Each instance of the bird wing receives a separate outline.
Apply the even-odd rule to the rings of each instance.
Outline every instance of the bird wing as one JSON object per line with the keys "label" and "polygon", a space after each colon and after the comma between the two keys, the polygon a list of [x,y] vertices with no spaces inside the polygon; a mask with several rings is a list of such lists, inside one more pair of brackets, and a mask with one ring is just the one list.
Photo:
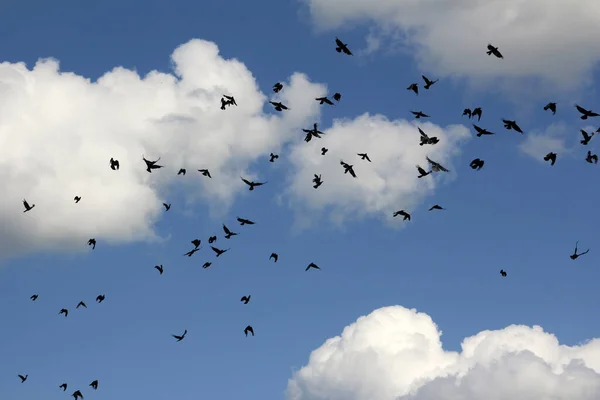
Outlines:
{"label": "bird wing", "polygon": [[25,208],[29,208],[30,207],[27,201],[25,200],[23,200],[23,205],[24,203]]}
{"label": "bird wing", "polygon": [[482,133],[483,131],[483,129],[474,124],[473,125],[474,127],[477,132]]}
{"label": "bird wing", "polygon": [[575,105],[576,109],[581,113],[584,114],[586,114],[590,111],[586,110],[580,106],[579,105]]}
{"label": "bird wing", "polygon": [[418,130],[422,138],[427,139],[428,139],[428,137],[426,133],[419,127],[418,126]]}
{"label": "bird wing", "polygon": [[231,232],[223,223],[223,228],[224,232],[228,235],[232,233]]}
{"label": "bird wing", "polygon": [[243,182],[250,186],[252,186],[252,183],[244,178],[241,178]]}

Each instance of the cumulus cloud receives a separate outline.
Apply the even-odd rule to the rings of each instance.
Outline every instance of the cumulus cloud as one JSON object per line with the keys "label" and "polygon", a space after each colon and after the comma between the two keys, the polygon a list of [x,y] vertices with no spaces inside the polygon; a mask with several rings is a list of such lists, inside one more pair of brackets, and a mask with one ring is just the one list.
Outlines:
{"label": "cumulus cloud", "polygon": [[[518,146],[519,150],[540,162],[544,162],[543,157],[550,152],[557,153],[559,157],[573,154],[573,148],[567,143],[567,139],[574,136],[576,131],[573,127],[561,122],[550,125],[543,132],[538,132],[534,131],[527,134],[524,141]],[[589,133],[595,132],[596,128],[590,126],[586,126],[580,129],[586,130]]]}
{"label": "cumulus cloud", "polygon": [[[366,113],[354,119],[334,120],[333,126],[326,130],[322,139],[313,139],[308,143],[301,141],[294,143],[290,149],[290,160],[294,167],[287,195],[293,205],[301,212],[303,223],[308,224],[307,214],[316,219],[324,212],[329,212],[333,220],[341,223],[347,216],[356,217],[378,214],[389,219],[393,211],[404,209],[410,212],[423,198],[435,189],[436,181],[453,176],[452,158],[460,153],[460,144],[471,137],[469,130],[461,125],[453,125],[443,128],[429,122],[415,124],[405,120],[389,120],[385,116]],[[440,173],[418,179],[417,163],[428,170],[426,155],[450,169],[451,173]],[[419,146],[420,136],[417,125],[429,135],[438,137],[439,141],[436,145]],[[341,160],[353,165],[358,178],[354,179],[343,171]],[[320,174],[324,183],[316,191],[312,186],[313,174]],[[356,153],[367,153],[372,162],[362,161]],[[325,156],[321,156],[321,146],[330,150]]]}
{"label": "cumulus cloud", "polygon": [[[83,76],[59,71],[59,62],[53,59],[39,60],[32,70],[22,63],[1,63],[0,69],[0,183],[5,190],[0,211],[0,255],[35,249],[85,248],[85,241],[90,237],[108,241],[128,241],[158,238],[151,227],[160,214],[167,185],[175,183],[188,187],[191,201],[203,196],[214,207],[228,208],[237,192],[245,188],[239,177],[241,173],[253,177],[247,166],[258,157],[283,146],[303,126],[319,117],[319,107],[313,99],[326,93],[325,86],[310,82],[305,75],[297,73],[291,76],[279,98],[290,107],[290,111],[274,115],[270,108],[263,112],[267,98],[259,89],[254,77],[241,61],[222,58],[215,43],[193,39],[177,48],[171,56],[174,73],[151,72],[143,78],[133,71],[118,66],[93,82]],[[161,158],[163,169],[147,174],[141,155],[151,159]],[[233,94],[239,106],[220,111],[220,99],[223,94]],[[23,215],[21,202],[23,198],[36,205],[35,209]],[[120,161],[121,169],[113,172],[108,166],[111,156]],[[197,171],[208,167],[214,179],[202,178]],[[188,168],[186,177],[175,175],[179,168]],[[75,195],[83,197],[79,205],[72,202]]]}
{"label": "cumulus cloud", "polygon": [[594,339],[583,345],[570,347],[560,344],[554,335],[544,332],[542,328],[512,325],[501,330],[481,332],[462,341],[462,352],[444,351],[440,338],[442,333],[428,315],[398,306],[380,308],[346,327],[341,335],[327,340],[322,346],[311,353],[308,364],[294,374],[288,383],[286,397],[290,400],[430,400],[438,399],[467,400],[493,399],[498,400],[524,400],[543,399],[566,400],[596,400],[600,393],[600,339]]}
{"label": "cumulus cloud", "polygon": [[[520,78],[539,76],[555,82],[553,87],[560,90],[580,84],[590,77],[593,68],[600,58],[600,43],[596,39],[600,34],[600,3],[596,0],[582,0],[574,4],[572,0],[469,0],[459,1],[437,0],[422,1],[410,0],[305,0],[308,4],[313,18],[320,29],[335,29],[348,22],[373,21],[389,33],[402,32],[404,39],[416,50],[416,58],[421,67],[441,75],[467,76],[482,79],[493,77]],[[505,60],[498,60],[485,54],[488,41],[498,46],[505,56]]]}

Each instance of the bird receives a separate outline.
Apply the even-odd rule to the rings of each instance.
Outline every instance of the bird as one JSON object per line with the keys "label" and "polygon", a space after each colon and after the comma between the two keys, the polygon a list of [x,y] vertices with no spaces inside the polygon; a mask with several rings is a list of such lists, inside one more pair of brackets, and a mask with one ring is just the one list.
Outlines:
{"label": "bird", "polygon": [[415,112],[416,111],[410,111],[414,116],[415,114],[415,119],[426,118],[426,117],[430,117],[429,115],[422,113],[424,112],[419,111]]}
{"label": "bird", "polygon": [[92,381],[89,385],[91,387],[95,390],[99,389],[98,388],[98,380],[96,380]]}
{"label": "bird", "polygon": [[29,375],[25,375],[25,376],[19,374],[18,377],[21,379],[21,383],[23,383],[27,380],[28,376]]}
{"label": "bird", "polygon": [[505,272],[502,268],[500,271],[500,274],[504,277],[508,276],[507,275],[506,270]]}
{"label": "bird", "polygon": [[365,161],[371,162],[371,160],[368,155],[367,153],[357,153],[357,155],[363,160],[367,160]]}
{"label": "bird", "polygon": [[269,256],[269,260],[273,259],[275,263],[276,262],[278,261],[278,257],[279,257],[277,253],[271,253],[270,258]]}
{"label": "bird", "polygon": [[422,79],[425,81],[425,85],[422,87],[427,90],[434,84],[440,80],[438,79],[433,81],[429,80],[426,76],[422,75]]}
{"label": "bird", "polygon": [[275,159],[278,159],[279,157],[280,156],[271,152],[270,155],[270,157],[269,162],[273,163]]}
{"label": "bird", "polygon": [[59,314],[64,314],[65,318],[68,316],[68,310],[64,308],[60,310],[58,314],[61,315]]}
{"label": "bird", "polygon": [[417,127],[420,134],[420,146],[427,144],[433,145],[439,142],[439,139],[436,137],[430,137],[419,127]]}
{"label": "bird", "polygon": [[465,116],[466,115],[470,120],[472,116],[472,112],[470,108],[465,108],[462,114],[462,116]]}
{"label": "bird", "polygon": [[348,55],[353,55],[351,51],[348,49],[347,44],[343,43],[340,39],[336,37],[335,39],[336,45],[336,51],[339,53],[343,52],[344,53]]}
{"label": "bird", "polygon": [[247,225],[245,224],[252,225],[256,223],[250,220],[238,217],[237,216],[237,220],[240,224],[242,226]]}
{"label": "bird", "polygon": [[338,102],[340,101],[342,96],[341,94],[336,92],[332,97],[332,98]]}
{"label": "bird", "polygon": [[94,250],[96,246],[96,239],[94,238],[90,238],[88,241],[88,246],[92,246],[93,251]]}
{"label": "bird", "polygon": [[436,210],[444,210],[446,209],[436,204],[432,206],[429,210],[429,211]]}
{"label": "bird", "polygon": [[186,256],[190,257],[196,252],[200,250],[201,249],[197,247],[192,250],[184,254],[184,256]]}
{"label": "bird", "polygon": [[146,170],[149,174],[150,173],[155,169],[163,168],[164,167],[160,165],[156,165],[156,163],[160,160],[160,156],[156,161],[151,161],[147,160],[143,155],[143,161],[145,162],[146,166]]}
{"label": "bird", "polygon": [[344,170],[344,174],[349,173],[350,173],[351,176],[355,178],[357,177],[354,170],[353,169],[353,165],[348,164],[343,161],[340,161],[340,164],[343,166]]}
{"label": "bird", "polygon": [[158,270],[160,276],[161,275],[162,275],[164,271],[163,266],[164,265],[156,265],[154,268]]}
{"label": "bird", "polygon": [[210,244],[214,243],[217,239],[217,237],[215,236],[210,236],[208,240],[209,245]]}
{"label": "bird", "polygon": [[585,130],[581,129],[580,128],[581,135],[582,133],[583,139],[579,142],[583,145],[587,145],[591,139],[595,134],[595,132],[592,132],[591,135],[586,132]]}
{"label": "bird", "polygon": [[171,207],[171,204],[163,203],[164,208],[165,206],[165,211],[169,211]]}
{"label": "bird", "polygon": [[195,239],[190,242],[196,247],[194,248],[197,248],[200,246],[201,242],[201,240],[199,239]]}
{"label": "bird", "polygon": [[179,342],[182,341],[185,337],[187,333],[187,328],[182,335],[173,335],[171,336],[178,340],[175,341]]}
{"label": "bird", "polygon": [[557,154],[553,152],[549,152],[544,158],[544,161],[550,161],[552,167],[555,163],[557,158]]}
{"label": "bird", "polygon": [[213,178],[212,177],[208,169],[199,169],[198,172],[201,172],[202,175],[209,178]]}
{"label": "bird", "polygon": [[251,295],[247,295],[249,296],[243,296],[241,299],[242,302],[244,302],[244,304],[248,304],[248,303],[250,300],[251,299]]}
{"label": "bird", "polygon": [[30,297],[30,298],[32,301],[36,301],[39,296],[38,294],[35,294]]}
{"label": "bird", "polygon": [[85,302],[81,301],[77,304],[76,309],[79,309],[77,308],[82,307],[87,308],[87,304],[86,306]]}
{"label": "bird", "polygon": [[59,388],[63,389],[63,391],[66,391],[68,386],[67,383],[64,383],[60,385]]}
{"label": "bird", "polygon": [[119,170],[120,166],[120,165],[119,161],[112,158],[110,160],[110,168],[113,170]]}
{"label": "bird", "polygon": [[482,160],[478,158],[475,159],[470,162],[470,167],[475,170],[480,170],[484,165],[484,160]]}
{"label": "bird", "polygon": [[77,400],[79,398],[82,400],[84,399],[84,397],[80,391],[81,390],[77,390],[72,394],[72,398],[73,396],[75,400]]}
{"label": "bird", "polygon": [[186,170],[185,168],[181,168],[178,172],[177,175],[183,175],[185,176],[187,171]]}
{"label": "bird", "polygon": [[441,172],[439,171],[445,172],[449,172],[449,170],[444,167],[440,164],[432,160],[428,157],[426,155],[426,159],[431,166],[433,172]]}
{"label": "bird", "polygon": [[476,136],[479,137],[480,137],[483,135],[493,135],[494,133],[480,127],[474,124],[473,125],[473,126],[477,132],[478,132]]}
{"label": "bird", "polygon": [[212,264],[211,262],[205,262],[202,266],[202,268],[207,269],[205,268],[209,268]]}
{"label": "bird", "polygon": [[315,263],[311,262],[306,268],[305,271],[307,271],[312,268],[315,269],[320,270],[321,268],[317,265]]}
{"label": "bird", "polygon": [[23,200],[23,204],[25,208],[24,213],[29,211],[33,209],[35,206],[35,204],[29,205],[29,204],[24,198]]}
{"label": "bird", "polygon": [[329,97],[318,97],[320,98],[315,98],[315,100],[320,102],[320,105],[326,104],[331,105],[335,105],[332,101],[327,98]]}
{"label": "bird", "polygon": [[269,103],[273,105],[275,110],[280,112],[284,110],[289,110],[289,108],[280,102],[275,102],[269,101]]}
{"label": "bird", "polygon": [[249,187],[249,191],[253,191],[254,189],[254,187],[261,186],[269,182],[253,182],[249,181],[242,177],[241,176],[242,181],[248,185]]}
{"label": "bird", "polygon": [[543,107],[544,111],[550,110],[554,116],[556,114],[557,106],[557,104],[553,102],[549,102],[546,106]]}
{"label": "bird", "polygon": [[277,83],[273,85],[273,92],[277,93],[283,89],[283,84],[282,84],[279,82],[277,82]]}
{"label": "bird", "polygon": [[252,326],[248,325],[244,330],[244,332],[247,338],[249,332],[250,333],[251,333],[253,337],[254,335],[254,331]]}
{"label": "bird", "polygon": [[75,203],[78,203],[81,199],[81,197],[79,196],[75,196],[74,199]]}
{"label": "bird", "polygon": [[414,92],[417,96],[418,94],[418,85],[417,83],[413,83],[409,85],[410,86],[406,88],[406,90],[410,90]]}
{"label": "bird", "polygon": [[228,104],[229,105],[233,105],[237,106],[237,104],[233,96],[223,95],[223,96],[226,100]]}
{"label": "bird", "polygon": [[411,219],[411,215],[407,212],[404,210],[400,210],[393,213],[393,217],[402,216],[403,216],[403,221],[407,221],[406,220],[410,221]]}
{"label": "bird", "polygon": [[101,294],[103,295],[98,295],[96,298],[96,302],[98,303],[102,303],[105,299],[105,295]]}
{"label": "bird", "polygon": [[229,101],[224,98],[221,98],[221,110],[225,110],[227,106],[233,105]]}
{"label": "bird", "polygon": [[598,162],[598,157],[596,154],[592,154],[591,151],[589,151],[587,152],[586,161],[591,164],[592,163],[597,164]]}
{"label": "bird", "polygon": [[313,188],[316,189],[323,184],[323,182],[321,178],[321,175],[314,174],[314,177],[312,181],[314,183]]}
{"label": "bird", "polygon": [[321,135],[325,133],[323,132],[318,130],[318,125],[319,124],[315,123],[313,125],[313,129],[302,129],[302,131],[307,133],[306,137],[305,138],[305,142],[309,142],[313,138],[311,137],[321,138],[320,134]]}
{"label": "bird", "polygon": [[223,229],[226,235],[225,236],[226,239],[230,239],[233,236],[238,235],[238,233],[232,232],[229,228],[228,229],[224,223],[223,225]]}
{"label": "bird", "polygon": [[503,56],[498,49],[498,47],[495,47],[490,44],[488,44],[487,47],[488,51],[486,52],[488,56],[493,54],[495,56],[498,58],[503,59]]}
{"label": "bird", "polygon": [[476,115],[478,117],[478,121],[480,121],[482,114],[482,109],[479,107],[477,107],[473,109],[471,116],[473,119]]}
{"label": "bird", "polygon": [[504,126],[507,130],[514,130],[519,133],[523,134],[523,132],[521,129],[514,120],[510,120],[502,119]]}
{"label": "bird", "polygon": [[324,147],[322,147],[321,150],[321,155],[325,155],[328,151],[328,149]]}
{"label": "bird", "polygon": [[585,109],[582,107],[576,104],[575,105],[576,109],[582,114],[580,118],[581,120],[585,120],[591,117],[595,117],[600,116],[600,114],[597,113],[590,110]]}
{"label": "bird", "polygon": [[425,171],[421,166],[417,165],[416,166],[417,170],[418,168],[419,176],[416,178],[422,178],[430,174],[433,171]]}
{"label": "bird", "polygon": [[577,240],[576,245],[574,251],[574,253],[569,257],[573,260],[577,259],[580,256],[584,255],[588,253],[590,249],[587,250],[581,253],[578,253],[578,242]]}
{"label": "bird", "polygon": [[216,253],[216,257],[218,257],[228,251],[229,249],[224,250],[216,248],[217,247],[211,246],[211,249]]}

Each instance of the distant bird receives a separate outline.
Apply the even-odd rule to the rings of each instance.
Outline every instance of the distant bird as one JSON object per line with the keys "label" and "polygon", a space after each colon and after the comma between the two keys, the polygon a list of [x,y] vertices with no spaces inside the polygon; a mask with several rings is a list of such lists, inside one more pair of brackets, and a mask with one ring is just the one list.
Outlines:
{"label": "distant bird", "polygon": [[340,101],[342,96],[341,94],[336,92],[333,96],[332,96],[334,100],[338,102]]}
{"label": "distant bird", "polygon": [[77,390],[72,394],[72,398],[73,396],[75,400],[79,399],[83,400],[84,398],[81,392],[79,391],[81,390]]}
{"label": "distant bird", "polygon": [[314,263],[312,262],[306,267],[305,271],[307,271],[312,268],[315,269],[320,270],[321,268]]}
{"label": "distant bird", "polygon": [[318,97],[320,98],[316,98],[315,100],[320,102],[320,105],[326,104],[330,105],[334,105],[334,103],[326,97]]}
{"label": "distant bird", "polygon": [[556,114],[557,106],[557,104],[553,102],[551,102],[544,106],[544,111],[550,110],[554,116]]}
{"label": "distant bird", "polygon": [[307,133],[306,137],[305,138],[305,142],[309,142],[313,138],[311,137],[321,138],[321,135],[325,133],[323,132],[318,130],[318,125],[319,124],[315,123],[313,125],[313,129],[302,129],[302,131]]}
{"label": "distant bird", "polygon": [[209,245],[210,244],[214,243],[217,239],[217,237],[215,236],[210,236],[208,240]]}
{"label": "distant bird", "polygon": [[600,114],[597,113],[590,110],[585,109],[576,104],[575,106],[578,111],[582,114],[580,118],[580,119],[585,120],[591,117],[595,117],[600,116]]}
{"label": "distant bird", "polygon": [[93,251],[94,250],[96,246],[96,239],[94,238],[90,238],[88,241],[88,246],[92,246]]}
{"label": "distant bird", "polygon": [[406,90],[410,90],[414,92],[417,96],[418,94],[418,85],[417,83],[413,83],[406,88]]}
{"label": "distant bird", "polygon": [[164,265],[156,265],[154,268],[158,270],[160,276],[161,275],[162,275],[164,271],[163,266]]}
{"label": "distant bird", "polygon": [[417,165],[416,166],[417,170],[418,168],[419,176],[416,178],[421,178],[426,176],[428,175],[433,171],[428,171],[428,172],[424,170],[421,166]]}
{"label": "distant bird", "polygon": [[494,133],[480,127],[474,124],[473,125],[473,126],[477,132],[478,132],[476,136],[479,137],[480,137],[483,135],[493,135]]}
{"label": "distant bird", "polygon": [[420,134],[420,146],[422,146],[426,144],[433,145],[438,143],[439,139],[436,137],[430,137],[419,127],[417,127]]}
{"label": "distant bird", "polygon": [[178,172],[177,175],[183,175],[185,176],[187,171],[186,170],[185,168],[181,168]]}
{"label": "distant bird", "polygon": [[212,177],[208,169],[199,169],[198,172],[201,172],[202,175],[209,178],[213,178]]}
{"label": "distant bird", "polygon": [[482,109],[479,107],[477,107],[473,109],[471,116],[473,119],[476,115],[478,118],[478,120],[479,122],[482,116]]}
{"label": "distant bird", "polygon": [[119,161],[112,158],[110,160],[110,168],[113,170],[119,170],[120,166],[120,165]]}
{"label": "distant bird", "polygon": [[365,161],[371,162],[371,160],[368,155],[367,153],[357,153],[357,155],[363,160],[367,160]]}
{"label": "distant bird", "polygon": [[484,165],[485,161],[478,158],[475,159],[470,162],[470,167],[475,170],[480,170]]}
{"label": "distant bird", "polygon": [[146,166],[146,170],[149,174],[150,173],[155,169],[163,168],[164,167],[160,165],[156,165],[156,163],[160,160],[160,156],[156,161],[151,161],[147,160],[143,155],[143,161],[145,162]]}
{"label": "distant bird", "polygon": [[589,151],[587,152],[586,161],[591,164],[592,163],[597,164],[598,162],[598,157],[596,154],[592,154],[591,151]]}
{"label": "distant bird", "polygon": [[549,152],[544,158],[544,161],[551,161],[551,165],[552,167],[555,163],[557,158],[557,154],[553,152]]}
{"label": "distant bird", "polygon": [[351,51],[348,49],[347,44],[343,43],[340,39],[336,37],[335,39],[336,45],[336,51],[339,53],[343,52],[344,53],[348,55],[353,55]]}
{"label": "distant bird", "polygon": [[426,159],[431,166],[433,172],[449,172],[449,170],[444,167],[440,164],[432,160],[428,157],[426,155]]}
{"label": "distant bird", "polygon": [[98,380],[95,380],[88,385],[93,388],[95,390],[99,389],[98,388]]}
{"label": "distant bird", "polygon": [[340,164],[343,166],[344,170],[344,174],[349,173],[350,173],[351,176],[355,178],[357,177],[354,170],[353,169],[353,165],[348,164],[343,161],[340,161]]}
{"label": "distant bird", "polygon": [[328,151],[328,149],[324,147],[322,147],[321,150],[321,155],[325,155]]}
{"label": "distant bird", "polygon": [[96,302],[98,303],[102,303],[105,299],[105,295],[98,295],[96,298]]}
{"label": "distant bird", "polygon": [[75,196],[74,199],[75,203],[78,203],[81,199],[81,197],[79,196]]}
{"label": "distant bird", "polygon": [[582,133],[583,139],[579,142],[583,145],[588,145],[588,144],[593,136],[596,134],[593,131],[591,135],[586,132],[585,130],[581,129],[580,128],[581,135]]}
{"label": "distant bird", "polygon": [[444,208],[436,204],[432,206],[429,210],[429,211],[436,210],[445,210]]}
{"label": "distant bird", "polygon": [[250,333],[251,333],[253,337],[254,335],[254,331],[252,326],[248,325],[244,330],[244,332],[247,338],[249,332]]}
{"label": "distant bird", "polygon": [[273,90],[276,94],[277,93],[283,89],[283,84],[282,84],[279,82],[277,82],[277,83],[273,85]]}
{"label": "distant bird", "polygon": [[30,298],[32,301],[36,301],[38,299],[39,295],[35,294],[30,297]]}
{"label": "distant bird", "polygon": [[25,208],[26,209],[22,212],[27,212],[34,208],[35,206],[35,204],[29,205],[29,204],[24,198],[23,200],[23,204]]}
{"label": "distant bird", "polygon": [[87,304],[86,306],[85,302],[81,301],[77,304],[76,309],[79,309],[77,308],[82,307],[87,308]]}
{"label": "distant bird", "polygon": [[503,59],[503,56],[498,49],[498,47],[495,47],[490,44],[488,44],[487,47],[488,51],[486,52],[488,56],[493,54],[495,56],[498,58]]}
{"label": "distant bird", "polygon": [[27,380],[28,376],[29,375],[22,376],[24,375],[19,375],[17,376],[21,379],[21,383],[23,383]]}
{"label": "distant bird", "polygon": [[411,215],[407,212],[404,210],[400,210],[393,213],[393,217],[402,216],[403,216],[403,221],[407,221],[406,220],[410,221],[411,219]]}
{"label": "distant bird", "polygon": [[424,112],[419,111],[415,112],[416,111],[410,111],[414,116],[415,114],[415,119],[426,118],[426,117],[430,117],[429,115],[422,113]]}
{"label": "distant bird", "polygon": [[171,207],[171,204],[163,203],[164,208],[165,206],[165,211],[169,211]]}
{"label": "distant bird", "polygon": [[220,99],[221,105],[220,109],[223,110],[225,110],[227,106],[229,106],[232,104],[224,98],[222,98]]}
{"label": "distant bird", "polygon": [[224,250],[216,248],[217,247],[211,246],[211,249],[216,253],[216,257],[218,257],[228,251],[229,249]]}
{"label": "distant bird", "polygon": [[178,342],[182,341],[185,337],[187,333],[187,328],[182,335],[172,335],[172,337],[176,339],[177,343]]}
{"label": "distant bird", "polygon": [[507,130],[514,130],[519,133],[523,134],[523,132],[521,129],[514,120],[510,120],[502,119],[504,126]]}
{"label": "distant bird", "polygon": [[212,264],[211,262],[205,262],[202,266],[202,268],[207,269],[205,268],[209,268]]}
{"label": "distant bird", "polygon": [[506,270],[505,272],[502,268],[500,271],[500,274],[504,277],[508,276],[507,275]]}
{"label": "distant bird", "polygon": [[196,252],[200,250],[201,249],[197,247],[192,250],[184,254],[184,256],[186,256],[190,257]]}
{"label": "distant bird", "polygon": [[269,101],[269,103],[273,105],[275,110],[280,112],[284,110],[289,110],[289,108],[280,102],[275,102]]}
{"label": "distant bird", "polygon": [[422,79],[425,81],[425,85],[422,87],[427,90],[434,84],[440,80],[438,79],[433,81],[429,80],[426,76],[422,75]]}
{"label": "distant bird", "polygon": [[273,259],[275,263],[276,262],[278,261],[278,254],[276,253],[271,253],[270,258],[269,256],[269,260]]}
{"label": "distant bird", "polygon": [[237,104],[233,96],[223,95],[224,99],[225,98],[228,105],[232,105],[237,106]]}
{"label": "distant bird", "polygon": [[577,259],[580,256],[584,255],[588,253],[590,249],[587,250],[583,252],[578,254],[578,242],[577,240],[576,245],[574,251],[574,253],[569,257],[573,260]]}
{"label": "distant bird", "polygon": [[249,186],[249,190],[252,191],[254,190],[254,187],[261,186],[269,182],[252,182],[247,180],[242,177],[241,176],[242,181],[248,185]]}
{"label": "distant bird", "polygon": [[470,120],[472,116],[472,112],[470,108],[466,108],[466,110],[465,108],[462,114],[462,116],[463,116],[467,115]]}
{"label": "distant bird", "polygon": [[228,229],[224,223],[223,225],[223,229],[226,235],[225,236],[226,239],[230,239],[233,236],[238,235],[238,233],[232,232],[229,228]]}
{"label": "distant bird", "polygon": [[63,391],[66,391],[67,389],[67,385],[68,387],[67,383],[64,383],[60,385],[59,388],[63,389]]}
{"label": "distant bird", "polygon": [[313,188],[316,189],[323,184],[323,182],[321,178],[321,175],[314,174],[314,177],[312,181],[314,183]]}
{"label": "distant bird", "polygon": [[238,217],[237,216],[237,220],[240,224],[242,226],[247,225],[245,224],[252,225],[256,223],[250,220]]}
{"label": "distant bird", "polygon": [[271,152],[270,155],[270,157],[269,162],[273,163],[275,159],[278,159],[279,157],[280,156]]}
{"label": "distant bird", "polygon": [[247,295],[249,296],[243,296],[241,299],[242,302],[244,302],[244,304],[248,304],[248,303],[250,300],[251,299],[251,295]]}
{"label": "distant bird", "polygon": [[60,310],[58,314],[61,315],[59,314],[64,314],[65,318],[67,317],[69,312],[68,311],[68,310],[64,308]]}
{"label": "distant bird", "polygon": [[201,242],[201,240],[199,239],[195,239],[190,242],[196,247],[194,248],[197,248],[200,246]]}

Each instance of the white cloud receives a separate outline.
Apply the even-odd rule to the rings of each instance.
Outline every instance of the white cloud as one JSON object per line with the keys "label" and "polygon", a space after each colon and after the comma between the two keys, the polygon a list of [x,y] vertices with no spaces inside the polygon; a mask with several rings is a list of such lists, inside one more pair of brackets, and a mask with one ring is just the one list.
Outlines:
{"label": "white cloud", "polygon": [[[36,249],[86,249],[87,238],[95,237],[100,241],[129,241],[157,238],[151,226],[161,214],[166,186],[175,183],[185,185],[190,189],[191,198],[204,197],[215,207],[227,208],[237,192],[246,188],[239,178],[241,173],[253,177],[247,166],[259,156],[268,155],[296,135],[296,131],[319,117],[319,107],[313,99],[326,93],[325,86],[312,83],[303,74],[294,74],[279,96],[292,110],[274,115],[270,105],[263,111],[267,97],[260,92],[254,77],[241,61],[222,59],[215,43],[194,39],[176,49],[172,55],[175,75],[152,71],[143,79],[134,71],[117,67],[94,82],[72,73],[60,73],[57,60],[40,60],[31,71],[22,63],[0,63],[0,184],[5,189],[0,209],[0,255]],[[163,169],[147,174],[141,155],[151,159],[160,158]],[[239,106],[220,111],[221,94],[233,94]],[[117,172],[108,168],[111,156],[120,161],[121,169]],[[22,198],[37,206],[31,211],[23,215]],[[196,171],[208,167],[214,179],[204,178]],[[187,176],[175,176],[179,168],[187,168]],[[75,195],[83,196],[79,205],[72,202]]]}
{"label": "white cloud", "polygon": [[535,400],[539,399],[568,400],[596,400],[600,392],[600,339],[595,339],[583,345],[570,347],[560,344],[555,336],[545,332],[538,326],[531,327],[512,325],[498,331],[484,331],[463,340],[461,353],[445,351],[440,340],[441,332],[428,315],[398,306],[380,308],[346,327],[340,336],[329,339],[319,348],[311,353],[308,364],[294,374],[288,383],[287,400],[432,400],[436,399],[459,400]]}
{"label": "white cloud", "polygon": [[[459,153],[459,144],[471,136],[469,130],[460,124],[443,128],[428,122],[414,124],[405,120],[389,120],[381,115],[370,115],[366,113],[352,120],[335,120],[332,127],[326,130],[322,139],[312,139],[308,144],[300,140],[291,146],[289,157],[295,168],[290,178],[290,186],[286,194],[293,205],[299,209],[304,223],[309,224],[308,215],[315,219],[320,218],[319,212],[329,212],[334,221],[341,222],[348,216],[354,218],[371,214],[380,214],[389,219],[393,211],[404,209],[410,212],[425,196],[433,192],[436,180],[446,176],[453,176],[451,158]],[[426,155],[450,169],[450,173],[439,173],[419,179],[416,164],[429,170]],[[419,146],[420,136],[416,125],[421,127],[428,135],[438,137],[439,144]],[[341,160],[353,165],[357,175],[356,179],[344,173]],[[311,184],[314,174],[322,175],[323,184],[316,191]],[[371,163],[361,160],[356,153],[366,153],[370,156]],[[322,157],[320,150],[323,146],[330,151]]]}
{"label": "white cloud", "polygon": [[[468,76],[483,79],[491,77],[506,77],[510,78],[540,76],[555,81],[551,87],[559,90],[582,83],[589,77],[593,67],[600,58],[600,42],[596,39],[600,34],[600,3],[596,0],[581,0],[574,4],[572,0],[459,0],[455,1],[443,0],[420,1],[412,0],[305,0],[319,29],[334,29],[348,22],[373,21],[392,34],[397,28],[404,32],[407,41],[415,47],[417,60],[423,68],[434,72],[441,76],[448,75]],[[488,41],[497,46],[506,58],[499,60],[485,54]],[[550,89],[547,85],[540,88]]]}
{"label": "white cloud", "polygon": [[542,159],[550,152],[555,152],[560,157],[571,151],[566,145],[566,135],[569,128],[565,123],[557,123],[551,125],[543,132],[528,132],[525,138],[518,147],[520,151],[541,162],[546,162]]}

